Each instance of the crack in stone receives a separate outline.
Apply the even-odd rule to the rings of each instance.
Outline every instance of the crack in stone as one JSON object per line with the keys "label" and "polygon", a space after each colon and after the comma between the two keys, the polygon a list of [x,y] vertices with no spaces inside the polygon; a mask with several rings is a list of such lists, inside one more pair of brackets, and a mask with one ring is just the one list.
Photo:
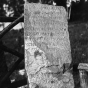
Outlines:
{"label": "crack in stone", "polygon": [[[41,71],[41,69],[45,68],[49,69],[47,68],[54,66],[60,66],[58,65],[50,65],[48,66],[44,66],[39,69],[35,74],[36,74]],[[55,73],[54,72],[50,72],[47,74],[63,74],[63,71]],[[62,68],[62,67],[61,66],[61,68]]]}

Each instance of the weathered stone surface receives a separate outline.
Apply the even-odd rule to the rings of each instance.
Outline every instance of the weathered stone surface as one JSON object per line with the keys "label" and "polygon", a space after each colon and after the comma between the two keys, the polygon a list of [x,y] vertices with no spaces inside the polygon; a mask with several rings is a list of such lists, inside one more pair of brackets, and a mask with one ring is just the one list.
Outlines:
{"label": "weathered stone surface", "polygon": [[88,88],[88,64],[86,63],[80,63],[78,67],[80,75],[80,79],[81,85],[82,88]]}
{"label": "weathered stone surface", "polygon": [[79,63],[78,69],[80,70],[84,70],[88,71],[88,63]]}
{"label": "weathered stone surface", "polygon": [[81,88],[88,88],[88,73],[84,70],[79,70],[80,76],[80,80]]}
{"label": "weathered stone surface", "polygon": [[63,75],[63,64],[66,63],[71,63],[71,53],[69,37],[67,19],[67,15],[65,9],[62,7],[47,5],[40,4],[36,4],[32,3],[33,4],[26,4],[25,7],[25,20],[24,25],[25,23],[24,29],[25,27],[24,35],[25,33],[25,68],[27,73],[29,85],[30,85],[30,88],[74,88],[74,85],[73,78],[70,72],[65,72]]}

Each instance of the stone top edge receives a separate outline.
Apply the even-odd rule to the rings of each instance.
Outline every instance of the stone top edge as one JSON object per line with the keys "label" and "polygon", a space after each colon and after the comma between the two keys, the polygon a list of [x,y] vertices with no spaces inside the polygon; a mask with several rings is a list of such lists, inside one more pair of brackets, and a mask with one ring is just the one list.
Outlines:
{"label": "stone top edge", "polygon": [[[29,9],[30,6],[34,7],[33,6],[38,6],[38,9],[39,8],[43,8],[44,10],[49,10],[47,9],[48,7],[50,12],[51,11],[55,11],[56,12],[61,11],[64,15],[68,14],[66,13],[66,9],[62,6],[57,6],[45,4],[37,3],[26,3],[25,5],[24,3],[24,8],[27,9]],[[37,7],[36,7],[36,8],[37,8]]]}
{"label": "stone top edge", "polygon": [[88,63],[80,63],[78,67],[78,69],[81,69],[88,70]]}
{"label": "stone top edge", "polygon": [[31,4],[34,5],[38,5],[47,6],[51,7],[51,6],[59,8],[57,7],[60,7],[66,9],[62,6],[58,6],[45,4],[37,3],[25,3],[24,6],[31,5]]}

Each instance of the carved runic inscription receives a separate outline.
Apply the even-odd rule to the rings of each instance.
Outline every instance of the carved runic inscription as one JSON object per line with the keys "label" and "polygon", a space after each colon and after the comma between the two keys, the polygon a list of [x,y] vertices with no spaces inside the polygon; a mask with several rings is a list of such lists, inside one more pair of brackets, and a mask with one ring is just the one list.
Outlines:
{"label": "carved runic inscription", "polygon": [[73,78],[72,77],[71,73],[67,72],[66,71],[63,75],[63,64],[66,63],[70,64],[71,62],[71,53],[69,37],[67,19],[67,14],[64,8],[65,7],[59,6],[46,5],[41,4],[37,4],[31,3],[33,4],[25,4],[25,14],[24,19],[25,17],[24,25],[25,49],[25,68],[27,73],[29,85],[30,85],[30,88],[37,88],[39,85],[39,88],[61,88],[67,86],[67,88],[74,88]]}

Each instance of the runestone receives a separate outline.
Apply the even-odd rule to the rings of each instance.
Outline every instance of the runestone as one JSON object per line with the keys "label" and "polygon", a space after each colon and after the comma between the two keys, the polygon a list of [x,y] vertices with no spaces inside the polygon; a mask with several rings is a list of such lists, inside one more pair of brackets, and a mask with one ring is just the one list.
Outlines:
{"label": "runestone", "polygon": [[69,36],[68,27],[67,17],[67,13],[64,7],[60,6],[56,6],[43,4],[37,3],[28,3],[30,4],[25,4],[24,8],[24,33],[25,51],[25,67],[27,75],[29,88],[74,88],[74,84],[73,77],[70,71],[65,71],[67,72],[63,73],[63,64],[67,64],[67,66],[69,66],[72,60],[71,56],[71,52]]}

